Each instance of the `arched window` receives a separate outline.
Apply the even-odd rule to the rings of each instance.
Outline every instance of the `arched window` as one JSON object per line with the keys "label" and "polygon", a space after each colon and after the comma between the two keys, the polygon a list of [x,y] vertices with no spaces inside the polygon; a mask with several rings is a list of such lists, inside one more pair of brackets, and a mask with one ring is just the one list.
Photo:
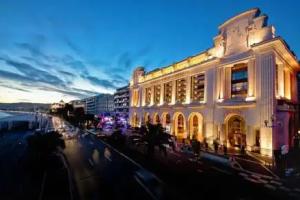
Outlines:
{"label": "arched window", "polygon": [[166,124],[170,124],[171,122],[170,118],[170,114],[166,114]]}
{"label": "arched window", "polygon": [[180,134],[184,132],[184,118],[182,114],[179,114],[178,116],[177,123],[178,133]]}

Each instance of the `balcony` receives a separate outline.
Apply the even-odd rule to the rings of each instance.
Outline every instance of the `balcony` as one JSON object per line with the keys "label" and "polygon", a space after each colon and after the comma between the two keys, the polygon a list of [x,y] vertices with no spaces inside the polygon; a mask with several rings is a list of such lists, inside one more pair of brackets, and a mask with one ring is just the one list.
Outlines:
{"label": "balcony", "polygon": [[256,106],[256,102],[255,100],[249,101],[243,98],[232,98],[230,99],[226,99],[222,101],[217,101],[216,105],[219,107],[224,108],[237,108],[250,107],[254,107]]}

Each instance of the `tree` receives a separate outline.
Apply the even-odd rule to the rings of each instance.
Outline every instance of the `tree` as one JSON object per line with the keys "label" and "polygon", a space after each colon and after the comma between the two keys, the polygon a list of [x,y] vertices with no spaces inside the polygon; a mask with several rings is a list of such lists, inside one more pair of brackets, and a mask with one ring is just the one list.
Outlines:
{"label": "tree", "polygon": [[155,146],[158,146],[160,150],[163,150],[165,154],[166,152],[166,150],[164,144],[167,144],[170,137],[164,130],[160,123],[156,124],[147,123],[146,127],[147,129],[146,133],[144,138],[147,143],[148,147],[148,155],[151,156],[152,156],[154,152]]}

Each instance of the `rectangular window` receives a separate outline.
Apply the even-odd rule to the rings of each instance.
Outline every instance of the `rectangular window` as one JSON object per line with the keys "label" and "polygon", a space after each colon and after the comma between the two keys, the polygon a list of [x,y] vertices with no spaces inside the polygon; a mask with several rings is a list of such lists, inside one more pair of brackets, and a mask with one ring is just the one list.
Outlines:
{"label": "rectangular window", "polygon": [[169,83],[165,83],[164,86],[164,102],[168,104],[171,103],[172,99],[172,82],[167,82]]}
{"label": "rectangular window", "polygon": [[199,75],[192,76],[191,82],[192,80],[191,87],[191,97],[192,101],[197,102],[204,101],[204,97],[205,81],[205,75],[203,74],[197,74]]}
{"label": "rectangular window", "polygon": [[232,66],[231,75],[231,97],[234,98],[245,98],[247,97],[248,87],[248,76],[247,65],[245,64],[238,64],[233,67]]}
{"label": "rectangular window", "polygon": [[176,102],[184,103],[186,100],[186,80],[185,78],[183,79],[176,80]]}
{"label": "rectangular window", "polygon": [[158,85],[154,86],[154,103],[155,105],[159,105],[160,103],[161,89],[161,85]]}
{"label": "rectangular window", "polygon": [[151,88],[149,87],[150,88],[146,88],[146,92],[145,96],[146,94],[145,101],[145,105],[147,105],[145,106],[150,105],[151,101]]}

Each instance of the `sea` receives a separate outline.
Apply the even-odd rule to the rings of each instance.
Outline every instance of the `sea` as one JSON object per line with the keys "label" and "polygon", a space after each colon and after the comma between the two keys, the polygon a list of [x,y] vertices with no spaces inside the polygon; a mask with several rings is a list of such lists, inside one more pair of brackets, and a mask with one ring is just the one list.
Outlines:
{"label": "sea", "polygon": [[12,116],[12,114],[8,114],[10,113],[0,111],[0,119],[1,119]]}

